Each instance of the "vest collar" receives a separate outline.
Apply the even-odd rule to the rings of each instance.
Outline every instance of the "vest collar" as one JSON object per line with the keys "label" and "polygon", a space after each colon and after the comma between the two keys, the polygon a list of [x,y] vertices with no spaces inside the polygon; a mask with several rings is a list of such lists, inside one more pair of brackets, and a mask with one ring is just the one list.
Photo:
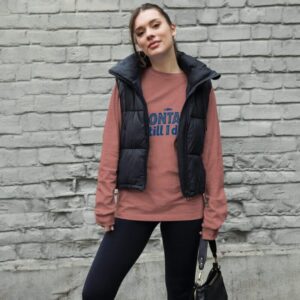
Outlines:
{"label": "vest collar", "polygon": [[[181,51],[178,51],[177,60],[179,66],[183,71],[186,74],[188,83],[187,90],[188,96],[192,91],[197,86],[201,83],[209,79],[218,79],[221,75],[215,71],[207,67],[207,65],[201,61]],[[139,66],[139,62],[136,54],[133,53],[121,60],[115,65],[109,69],[109,73],[115,76],[119,77],[134,86],[138,90],[140,90],[140,81],[141,75],[144,69]],[[147,66],[151,65],[148,57],[146,57]]]}

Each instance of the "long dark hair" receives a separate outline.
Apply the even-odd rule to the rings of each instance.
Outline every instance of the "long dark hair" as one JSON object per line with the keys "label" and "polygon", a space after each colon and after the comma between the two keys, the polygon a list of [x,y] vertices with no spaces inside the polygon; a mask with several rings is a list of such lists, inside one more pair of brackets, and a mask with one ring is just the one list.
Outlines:
{"label": "long dark hair", "polygon": [[[168,14],[159,6],[155,4],[149,3],[145,3],[138,7],[132,12],[129,24],[130,33],[132,46],[133,46],[134,51],[138,58],[140,66],[143,68],[145,68],[149,65],[150,61],[146,54],[142,51],[137,51],[136,47],[135,46],[134,31],[134,27],[135,21],[140,12],[149,9],[156,9],[166,20],[169,25],[173,24]],[[178,51],[178,49],[177,44],[173,36],[173,43],[176,57],[177,57]]]}

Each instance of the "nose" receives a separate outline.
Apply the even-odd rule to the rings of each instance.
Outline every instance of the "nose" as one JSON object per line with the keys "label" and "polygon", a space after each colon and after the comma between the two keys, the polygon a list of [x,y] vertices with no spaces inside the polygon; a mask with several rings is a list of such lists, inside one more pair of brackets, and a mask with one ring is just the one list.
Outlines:
{"label": "nose", "polygon": [[147,29],[146,32],[146,36],[148,40],[151,40],[153,37],[154,36],[153,33],[151,29]]}

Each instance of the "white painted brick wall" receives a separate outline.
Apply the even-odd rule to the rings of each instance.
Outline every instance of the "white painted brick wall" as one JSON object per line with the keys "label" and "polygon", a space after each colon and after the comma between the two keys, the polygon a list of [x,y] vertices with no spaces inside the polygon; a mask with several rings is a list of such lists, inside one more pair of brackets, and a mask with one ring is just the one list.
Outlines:
{"label": "white painted brick wall", "polygon": [[[0,5],[0,218],[0,272],[12,263],[27,265],[28,259],[49,261],[72,257],[77,259],[92,258],[103,232],[95,223],[93,210],[103,130],[109,98],[115,80],[107,71],[115,62],[133,52],[129,39],[128,24],[131,10],[144,1],[109,0],[1,0]],[[216,92],[222,139],[225,170],[225,185],[230,214],[220,231],[219,240],[229,245],[261,246],[278,247],[282,249],[300,247],[300,213],[300,138],[300,0],[165,0],[152,2],[163,6],[177,25],[177,42],[180,50],[197,57],[222,75],[221,79],[213,82]],[[153,243],[149,251],[162,251],[160,243]],[[5,287],[1,286],[0,298],[6,294]]]}

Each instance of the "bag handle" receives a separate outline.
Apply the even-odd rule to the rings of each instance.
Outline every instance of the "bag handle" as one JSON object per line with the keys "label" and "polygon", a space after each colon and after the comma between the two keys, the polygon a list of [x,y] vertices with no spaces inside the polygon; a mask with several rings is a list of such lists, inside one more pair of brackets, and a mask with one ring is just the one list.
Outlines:
{"label": "bag handle", "polygon": [[217,248],[216,241],[214,240],[205,240],[201,238],[200,239],[198,254],[199,269],[202,270],[204,269],[205,261],[206,263],[207,253],[207,245],[209,241],[209,244],[211,251],[216,263],[218,263],[217,260]]}

